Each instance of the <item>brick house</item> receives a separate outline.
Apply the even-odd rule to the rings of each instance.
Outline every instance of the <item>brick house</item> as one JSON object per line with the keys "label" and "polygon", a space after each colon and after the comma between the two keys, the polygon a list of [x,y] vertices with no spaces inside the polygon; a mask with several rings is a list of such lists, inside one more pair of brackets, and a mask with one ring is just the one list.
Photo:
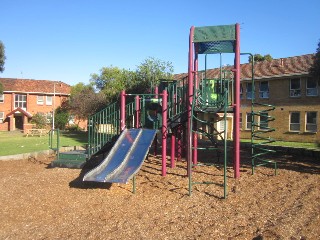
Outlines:
{"label": "brick house", "polygon": [[0,82],[3,86],[3,94],[0,94],[0,131],[6,131],[21,130],[25,131],[31,127],[30,121],[33,115],[37,113],[41,113],[45,115],[49,121],[52,117],[53,110],[60,106],[63,102],[69,98],[71,87],[63,82],[42,80],[21,79],[7,78],[0,78]]}
{"label": "brick house", "polygon": [[[304,142],[313,142],[317,139],[320,140],[320,79],[312,78],[309,74],[309,69],[312,65],[314,60],[314,53],[300,56],[277,59],[269,61],[256,62],[254,67],[255,77],[255,86],[253,89],[251,80],[252,76],[252,67],[251,63],[241,64],[241,114],[241,138],[251,138],[251,100],[254,96],[256,102],[273,105],[276,109],[270,112],[270,116],[274,116],[275,120],[268,123],[268,127],[275,128],[275,131],[268,135],[278,140]],[[228,138],[232,138],[233,122],[233,114],[228,112],[227,119]],[[220,69],[211,69],[207,71],[207,79],[219,78]],[[178,74],[175,79],[182,79],[187,74]],[[255,107],[256,112],[263,108]],[[231,67],[226,67],[227,69],[231,70]],[[259,118],[254,121],[260,121]]]}

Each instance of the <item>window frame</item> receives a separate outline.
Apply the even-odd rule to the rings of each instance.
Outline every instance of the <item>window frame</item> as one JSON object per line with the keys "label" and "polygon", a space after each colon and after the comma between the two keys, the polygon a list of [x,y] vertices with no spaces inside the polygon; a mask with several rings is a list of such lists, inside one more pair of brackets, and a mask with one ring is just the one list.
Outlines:
{"label": "window frame", "polygon": [[[42,95],[37,95],[37,104],[40,105],[44,105],[44,96]],[[39,99],[42,97],[42,100]]]}
{"label": "window frame", "polygon": [[[0,124],[4,122],[5,116],[4,112],[0,112]],[[2,114],[2,118],[1,116]]]}
{"label": "window frame", "polygon": [[[260,82],[259,83],[259,98],[266,99],[270,98],[269,97],[269,81],[262,81]],[[266,91],[262,91],[261,88],[262,83],[267,83],[267,89]],[[267,96],[264,96],[265,95]]]}
{"label": "window frame", "polygon": [[[252,83],[253,82],[247,82],[246,85],[246,99],[254,99],[254,89],[253,89],[254,87]],[[249,87],[250,84],[251,88],[251,91],[248,91]]]}
{"label": "window frame", "polygon": [[[16,108],[20,107],[21,109],[26,110],[27,106],[27,95],[23,94],[15,94],[14,100],[14,104],[15,108]],[[18,97],[18,101],[17,99]]]}
{"label": "window frame", "polygon": [[[301,113],[296,111],[292,111],[294,112],[290,112],[289,115],[289,131],[292,132],[300,132],[301,126]],[[299,114],[299,118],[298,116],[299,121],[298,123],[294,122],[293,124],[292,122],[292,114]],[[292,128],[292,125],[297,125],[299,126],[299,130],[298,128],[297,130]]]}
{"label": "window frame", "polygon": [[[308,77],[306,80],[306,96],[318,96],[319,92],[318,94],[319,91],[318,90],[318,81],[314,78]],[[317,85],[313,88],[308,88],[308,84],[309,80],[311,80],[315,82],[316,84]],[[309,89],[314,89],[316,93],[314,94],[308,94],[308,90],[311,90]]]}
{"label": "window frame", "polygon": [[[51,106],[53,105],[53,96],[46,96],[46,105]],[[51,103],[49,100],[47,100],[51,98]]]}
{"label": "window frame", "polygon": [[[290,97],[294,98],[301,97],[301,79],[299,78],[293,78],[291,79],[290,80]],[[293,80],[299,80],[299,88],[292,88],[292,84]]]}
{"label": "window frame", "polygon": [[4,98],[5,98],[4,94],[0,94],[0,103],[4,103]]}
{"label": "window frame", "polygon": [[[305,130],[306,132],[315,133],[317,132],[317,120],[318,116],[317,111],[307,111],[305,114]],[[308,123],[308,114],[311,114],[309,113],[314,113],[315,115],[315,123]],[[308,130],[308,125],[310,128],[310,125],[316,128],[313,130]]]}
{"label": "window frame", "polygon": [[[246,130],[251,130],[252,126],[252,113],[251,112],[247,112],[246,115]],[[248,128],[248,124],[250,124],[249,126]],[[250,121],[248,121],[249,118]]]}

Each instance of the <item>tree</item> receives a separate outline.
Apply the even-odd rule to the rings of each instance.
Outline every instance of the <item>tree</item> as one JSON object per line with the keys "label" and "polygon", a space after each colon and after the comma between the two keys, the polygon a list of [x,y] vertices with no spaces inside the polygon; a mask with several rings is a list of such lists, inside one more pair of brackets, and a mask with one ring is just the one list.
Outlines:
{"label": "tree", "polygon": [[6,57],[5,54],[5,47],[3,43],[2,42],[1,40],[0,42],[0,70],[1,74],[3,72],[5,68],[4,67]]}
{"label": "tree", "polygon": [[122,89],[123,90],[129,88],[135,81],[135,73],[131,71],[125,69],[121,69],[117,67],[109,66],[111,67],[104,67],[100,70],[100,74],[92,74],[91,77],[90,81],[97,89],[98,90],[102,91],[106,96],[106,98],[107,102],[111,102],[115,100],[118,96]]}
{"label": "tree", "polygon": [[54,118],[55,128],[58,128],[64,130],[68,122],[69,118],[69,114],[68,109],[61,106],[55,110]]}
{"label": "tree", "polygon": [[40,112],[37,113],[32,116],[31,124],[32,123],[36,124],[36,128],[40,128],[40,129],[45,127],[47,124],[47,120],[46,116],[42,113],[38,113]]}
{"label": "tree", "polygon": [[149,85],[149,87],[156,86],[159,84],[160,79],[172,79],[173,77],[173,71],[174,69],[172,63],[168,61],[168,62],[158,59],[151,57],[149,57],[137,67],[137,72],[136,70],[138,81],[146,83],[145,85]]}
{"label": "tree", "polygon": [[315,58],[314,56],[314,61],[312,66],[309,70],[310,74],[315,77],[319,77],[320,75],[320,41],[319,39],[318,47],[316,51]]}
{"label": "tree", "polygon": [[68,108],[70,111],[70,113],[76,116],[80,119],[85,120],[91,115],[105,107],[107,103],[106,102],[106,97],[103,92],[96,93],[93,87],[89,85],[85,85],[81,83],[79,83],[71,88],[71,95]]}
{"label": "tree", "polygon": [[[254,59],[255,62],[264,61],[271,61],[273,59],[271,55],[269,54],[263,56],[260,54],[255,54],[253,55]],[[248,60],[250,64],[252,61],[252,56],[251,57],[250,55]]]}

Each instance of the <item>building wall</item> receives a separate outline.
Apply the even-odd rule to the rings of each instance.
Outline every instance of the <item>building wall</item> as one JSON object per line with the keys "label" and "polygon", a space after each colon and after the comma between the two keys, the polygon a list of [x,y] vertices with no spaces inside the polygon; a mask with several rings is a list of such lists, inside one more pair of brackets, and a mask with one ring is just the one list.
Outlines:
{"label": "building wall", "polygon": [[[306,83],[307,77],[303,76],[301,79],[301,97],[290,97],[290,79],[295,77],[290,77],[274,79],[269,80],[269,99],[260,99],[258,93],[260,79],[256,81],[256,85],[255,94],[257,102],[274,105],[276,109],[270,112],[270,116],[274,116],[275,120],[269,123],[269,127],[275,128],[275,131],[267,135],[278,140],[305,142],[313,142],[320,138],[320,94],[319,83],[318,86],[318,96],[306,96]],[[251,131],[246,129],[246,113],[251,113],[251,100],[246,99],[246,81],[243,81],[243,97],[241,106],[242,120],[242,125],[241,138],[251,138]],[[317,132],[308,132],[306,129],[306,112],[317,112]],[[300,112],[300,131],[290,131],[290,112]],[[254,111],[258,111],[264,109],[260,107],[256,107]]]}

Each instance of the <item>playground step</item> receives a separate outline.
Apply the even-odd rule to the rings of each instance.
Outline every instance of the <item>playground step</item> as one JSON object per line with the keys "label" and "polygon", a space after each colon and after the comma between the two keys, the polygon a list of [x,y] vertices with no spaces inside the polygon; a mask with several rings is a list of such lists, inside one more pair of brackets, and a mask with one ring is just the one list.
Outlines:
{"label": "playground step", "polygon": [[88,156],[85,151],[81,150],[75,150],[77,151],[64,152],[59,154],[59,158],[58,156],[51,164],[51,167],[73,168],[82,168],[86,161]]}

